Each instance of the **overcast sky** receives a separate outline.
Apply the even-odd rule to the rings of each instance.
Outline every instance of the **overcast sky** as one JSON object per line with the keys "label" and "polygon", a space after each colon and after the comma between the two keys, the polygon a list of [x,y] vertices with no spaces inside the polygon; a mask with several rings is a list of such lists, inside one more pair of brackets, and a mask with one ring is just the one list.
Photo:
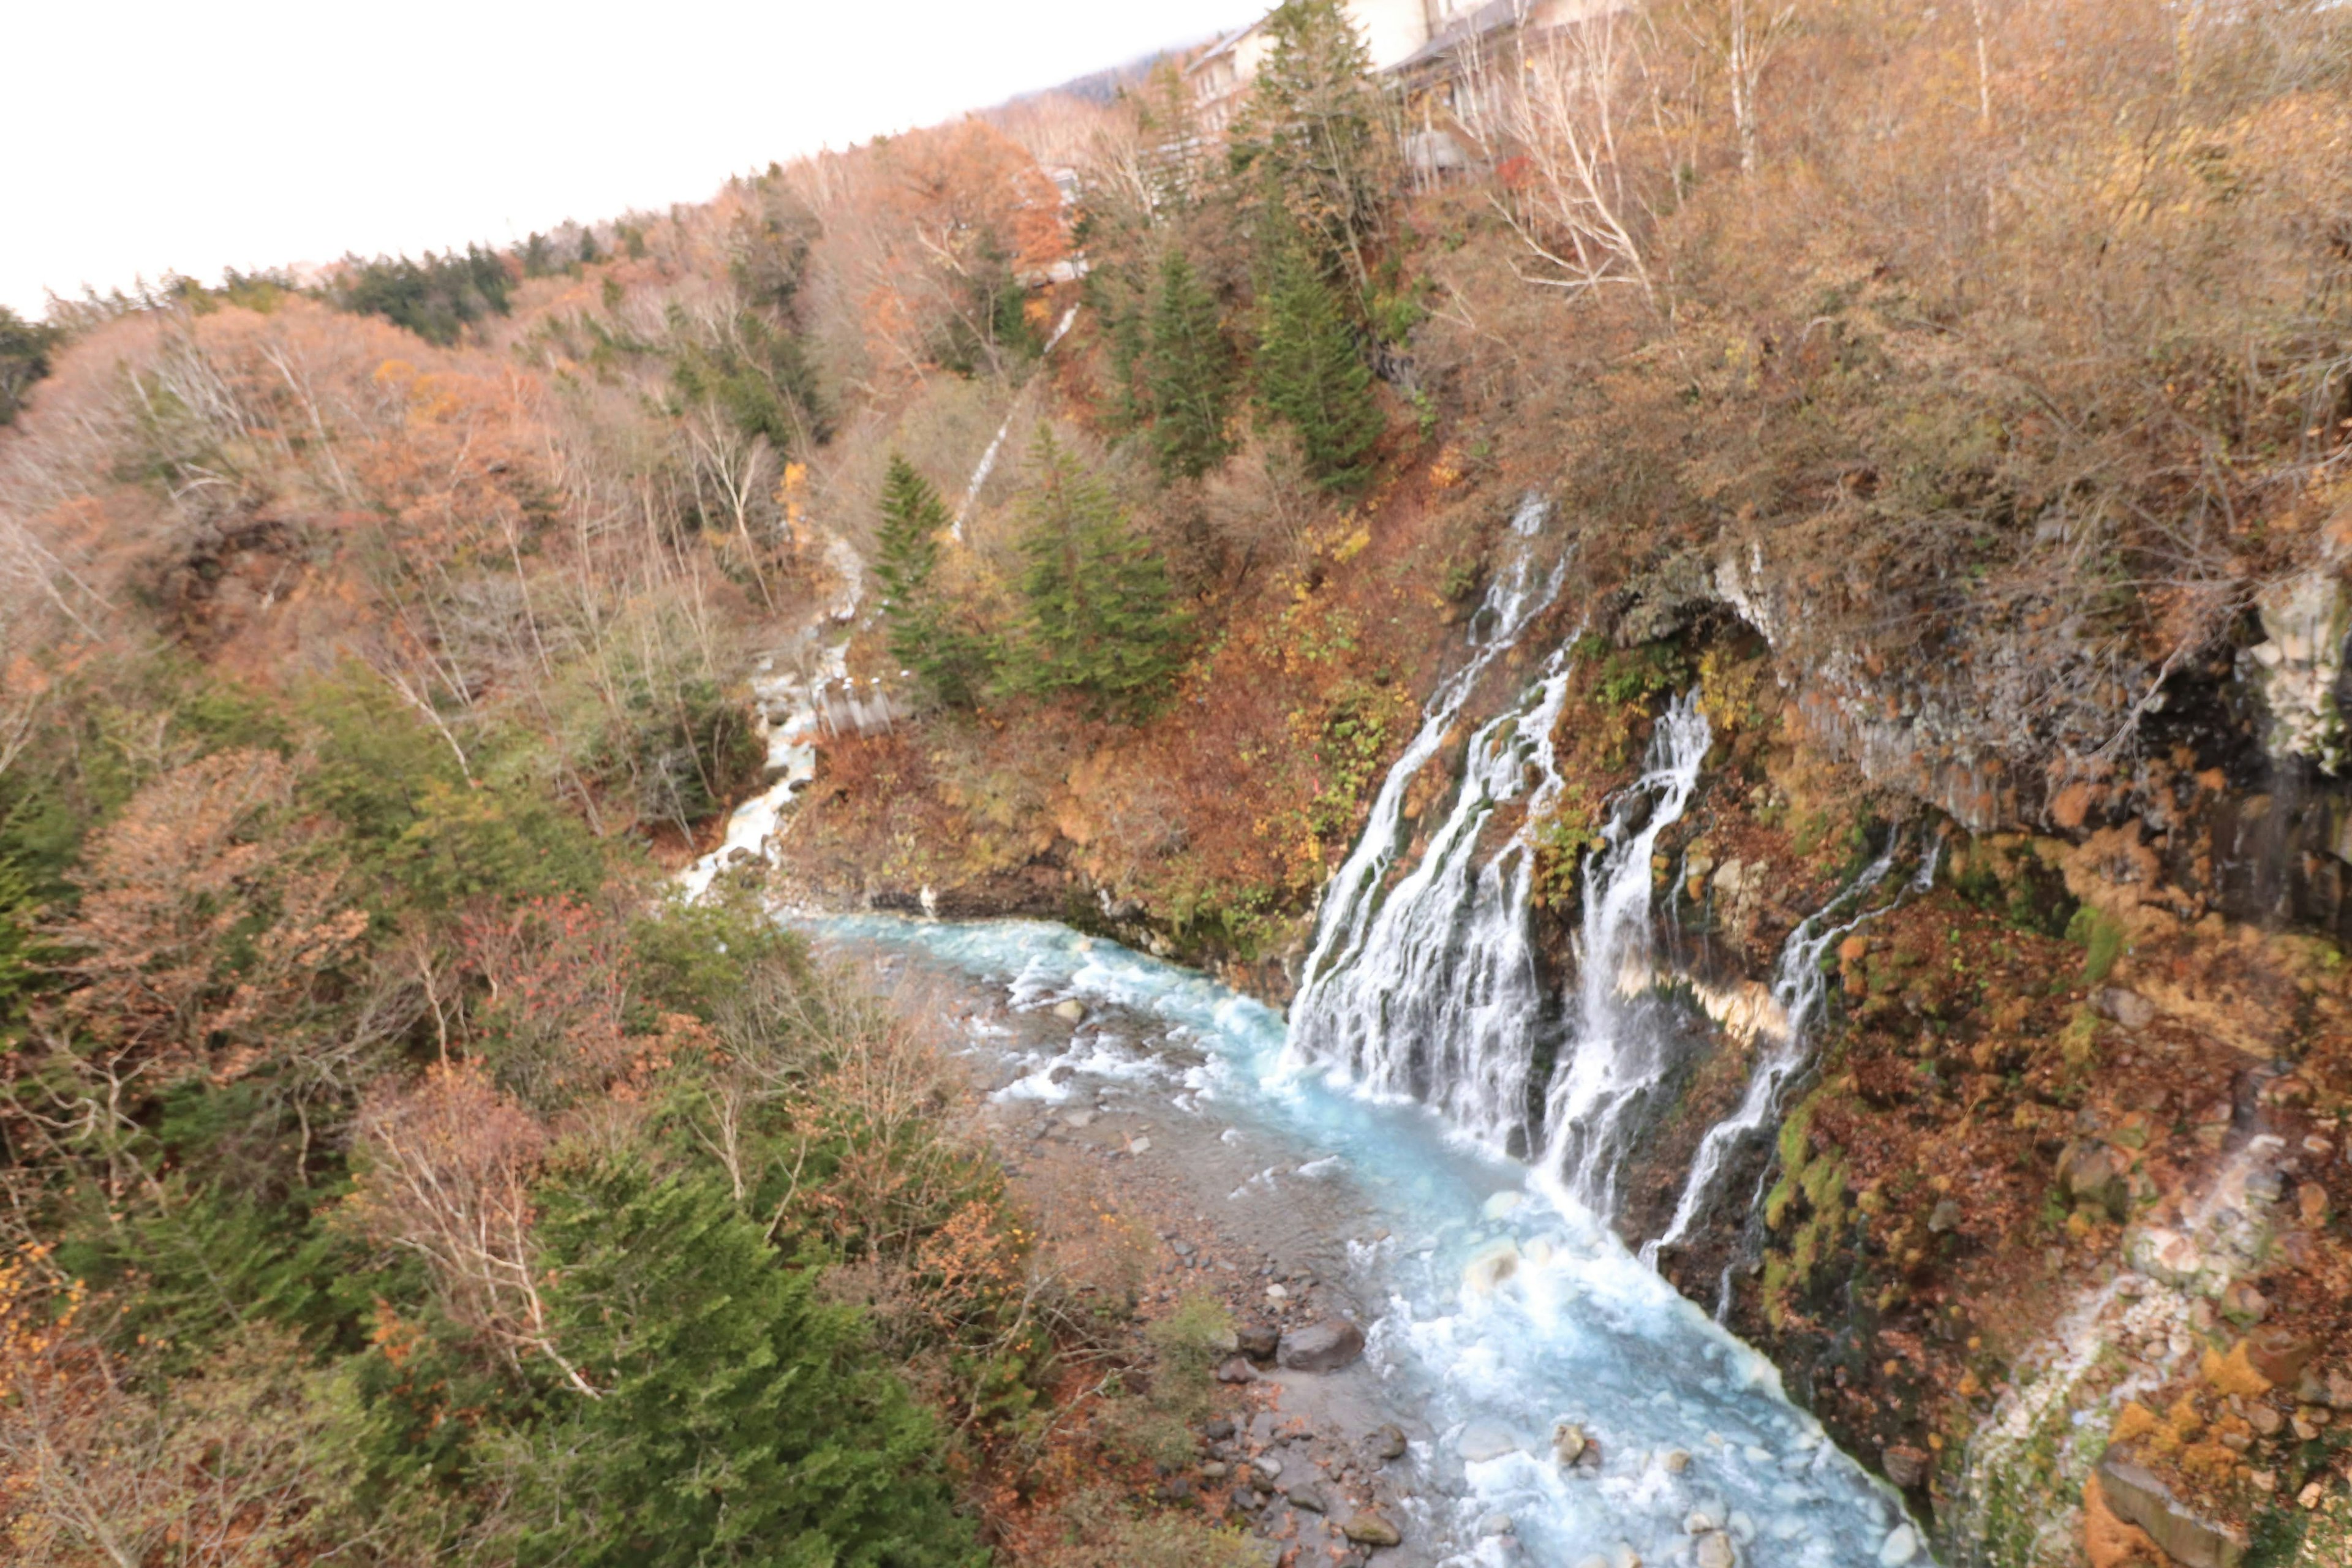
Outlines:
{"label": "overcast sky", "polygon": [[1194,39],[1256,15],[1269,0],[673,0],[623,5],[605,0],[391,0],[335,4],[256,0],[234,5],[21,0],[0,28],[9,58],[10,132],[0,158],[0,303],[37,314],[48,289],[107,289],[174,271],[199,278],[340,257],[516,240],[536,228],[708,197],[729,175],[818,148],[930,122]]}

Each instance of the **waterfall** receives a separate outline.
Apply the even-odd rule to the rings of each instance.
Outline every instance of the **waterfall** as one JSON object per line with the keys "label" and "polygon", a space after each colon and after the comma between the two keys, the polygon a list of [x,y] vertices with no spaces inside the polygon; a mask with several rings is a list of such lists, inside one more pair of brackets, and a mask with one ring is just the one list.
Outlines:
{"label": "waterfall", "polygon": [[1316,932],[1294,1014],[1303,1017],[1350,1010],[1349,1005],[1323,994],[1334,986],[1355,984],[1342,972],[1360,969],[1373,919],[1387,902],[1384,885],[1402,846],[1402,805],[1413,779],[1438,752],[1486,670],[1515,645],[1528,626],[1557,598],[1567,571],[1564,555],[1547,570],[1538,563],[1535,542],[1549,511],[1540,495],[1528,494],[1512,517],[1507,560],[1490,583],[1468,629],[1473,658],[1438,688],[1424,708],[1422,725],[1378,791],[1365,827],[1351,852],[1324,889]]}
{"label": "waterfall", "polygon": [[[1535,854],[1529,830],[1560,786],[1550,740],[1567,689],[1570,669],[1566,648],[1553,652],[1530,694],[1473,734],[1455,804],[1413,869],[1370,914],[1340,966],[1320,971],[1293,1011],[1292,1039],[1308,1056],[1342,1065],[1371,1093],[1424,1100],[1482,1141],[1524,1152],[1528,1141],[1530,1041],[1549,1008],[1537,965],[1530,899]],[[1483,862],[1478,854],[1485,827],[1496,810],[1524,796],[1528,804],[1519,828]]]}
{"label": "waterfall", "polygon": [[1599,848],[1587,857],[1582,871],[1583,916],[1579,955],[1580,986],[1574,1026],[1547,1094],[1544,1119],[1549,1140],[1538,1164],[1571,1195],[1604,1222],[1615,1212],[1622,1158],[1668,1063],[1652,962],[1652,859],[1659,833],[1680,817],[1693,792],[1713,734],[1693,692],[1673,701],[1658,721],[1642,776],[1617,795]]}
{"label": "waterfall", "polygon": [[[1684,1242],[1702,1213],[1728,1159],[1740,1144],[1779,1119],[1781,1091],[1806,1060],[1807,1034],[1828,988],[1821,960],[1832,946],[1881,910],[1863,909],[1843,923],[1832,923],[1842,910],[1855,909],[1891,869],[1899,846],[1891,835],[1886,849],[1829,903],[1799,923],[1783,942],[1770,990],[1780,1021],[1759,1039],[1760,1055],[1738,1105],[1704,1135],[1666,1231],[1643,1247],[1642,1259],[1654,1267],[1661,1248]],[[1932,881],[1935,858],[1932,849],[1923,867],[1921,886]]]}
{"label": "waterfall", "polygon": [[[1023,401],[1017,394],[1013,403],[979,460],[951,521],[949,533],[951,540],[961,543],[966,521],[982,490],[994,468]],[[1075,303],[1069,306],[1038,354],[1041,362],[1049,355],[1073,324],[1080,306]]]}

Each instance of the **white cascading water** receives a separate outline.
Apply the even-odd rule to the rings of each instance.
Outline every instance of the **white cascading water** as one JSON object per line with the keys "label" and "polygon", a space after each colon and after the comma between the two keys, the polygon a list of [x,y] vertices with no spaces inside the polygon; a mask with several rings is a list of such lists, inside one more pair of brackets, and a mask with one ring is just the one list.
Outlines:
{"label": "white cascading water", "polygon": [[1469,632],[1474,655],[1463,668],[1442,684],[1424,708],[1423,723],[1377,793],[1364,830],[1349,857],[1326,887],[1296,1013],[1310,1013],[1318,1006],[1317,993],[1348,971],[1361,971],[1374,919],[1388,901],[1387,878],[1403,849],[1403,805],[1412,780],[1440,750],[1482,677],[1557,597],[1567,573],[1564,555],[1548,567],[1540,563],[1536,543],[1549,510],[1542,497],[1529,493],[1511,520],[1507,559],[1489,584]]}
{"label": "white cascading water", "polygon": [[1538,1163],[1566,1192],[1604,1222],[1615,1214],[1623,1157],[1666,1068],[1666,1043],[1654,1000],[1651,905],[1654,850],[1661,831],[1679,819],[1694,791],[1713,734],[1693,692],[1673,701],[1658,721],[1643,775],[1615,797],[1600,847],[1588,856],[1582,871],[1583,902],[1577,1016],[1547,1092],[1544,1118],[1548,1142]]}
{"label": "white cascading water", "polygon": [[[1807,1031],[1825,995],[1828,981],[1822,966],[1822,955],[1879,910],[1861,910],[1842,923],[1833,923],[1841,911],[1856,909],[1892,868],[1899,845],[1891,836],[1887,848],[1832,901],[1796,925],[1780,949],[1771,989],[1778,1021],[1759,1040],[1759,1057],[1738,1105],[1704,1134],[1667,1229],[1643,1247],[1642,1259],[1654,1267],[1661,1248],[1685,1242],[1709,1201],[1727,1162],[1740,1144],[1779,1119],[1781,1092],[1806,1060]],[[1932,879],[1933,857],[1926,864]]]}
{"label": "white cascading water", "polygon": [[[1318,971],[1291,1010],[1293,1047],[1310,1058],[1342,1065],[1360,1088],[1376,1095],[1423,1100],[1484,1142],[1524,1154],[1529,1142],[1531,1043],[1549,1008],[1535,952],[1530,898],[1535,853],[1529,830],[1560,787],[1551,739],[1570,676],[1567,648],[1553,653],[1530,694],[1473,734],[1454,805],[1414,868],[1368,915],[1328,902],[1325,914],[1335,927],[1353,916],[1360,932],[1338,964]],[[1484,829],[1498,808],[1525,797],[1522,826],[1483,862],[1478,854]],[[1359,884],[1354,902],[1370,903],[1375,883]]]}

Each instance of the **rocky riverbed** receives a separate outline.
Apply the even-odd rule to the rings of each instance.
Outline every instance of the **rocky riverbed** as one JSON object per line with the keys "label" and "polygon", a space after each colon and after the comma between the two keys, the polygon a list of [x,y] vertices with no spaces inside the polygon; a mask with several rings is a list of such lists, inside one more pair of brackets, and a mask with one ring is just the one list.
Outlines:
{"label": "rocky riverbed", "polygon": [[1895,1502],[1780,1396],[1769,1365],[1716,1328],[1525,1167],[1467,1145],[1423,1108],[1374,1101],[1286,1068],[1279,1016],[1191,973],[1038,921],[950,925],[861,918],[823,923],[829,948],[902,999],[950,1021],[982,1093],[976,1114],[1046,1225],[1058,1205],[1110,1205],[1150,1236],[1153,1261],[1138,1291],[1147,1315],[1203,1290],[1225,1301],[1240,1331],[1223,1368],[1232,1410],[1202,1429],[1202,1460],[1160,1485],[1250,1529],[1275,1560],[1445,1565],[1696,1563],[1864,1564],[1923,1559],[1918,1535]]}

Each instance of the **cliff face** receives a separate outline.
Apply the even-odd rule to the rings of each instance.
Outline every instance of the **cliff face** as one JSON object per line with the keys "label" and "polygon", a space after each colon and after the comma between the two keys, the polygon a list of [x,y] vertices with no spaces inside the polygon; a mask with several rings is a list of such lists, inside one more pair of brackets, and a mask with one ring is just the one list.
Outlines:
{"label": "cliff face", "polygon": [[[1579,855],[1612,792],[1628,781],[1663,695],[1695,686],[1716,736],[1696,796],[1654,855],[1659,980],[1687,1022],[1626,1180],[1620,1227],[1635,1246],[1665,1236],[1704,1139],[1738,1107],[1769,1041],[1790,932],[1892,845],[1897,867],[1819,960],[1825,992],[1793,1076],[1758,1135],[1725,1142],[1707,1204],[1658,1259],[1666,1277],[1773,1356],[1796,1394],[1932,1518],[1954,1562],[2114,1562],[2153,1541],[2183,1563],[2332,1540],[2336,1422],[2352,1414],[2352,1249],[2339,1218],[2352,1196],[2341,1119],[2352,1105],[2352,1001],[2341,959],[2346,795],[2331,766],[2336,578],[2305,582],[2242,625],[2242,638],[2163,676],[2128,761],[2061,783],[2007,761],[2001,712],[1953,696],[1954,670],[1850,659],[1810,669],[1774,646],[1796,594],[1751,556],[1702,571],[1675,563],[1561,607],[1538,642],[1586,627],[1553,742],[1564,784],[1546,823],[1539,928],[1555,984],[1573,985]],[[816,883],[828,857],[862,879],[830,889],[950,912],[1048,913],[1213,964],[1276,1002],[1296,984],[1306,910],[1252,927],[1246,945],[1101,872],[1120,763],[1061,736],[1032,742],[1069,747],[1053,818],[978,876],[959,878],[943,857],[990,842],[915,824],[950,810],[938,788],[824,795],[787,837],[788,863]],[[1267,796],[1244,747],[1220,754],[1190,702],[1143,744],[1226,770],[1216,810],[1263,813]],[[851,799],[885,813],[930,881],[891,880],[845,843]],[[1407,791],[1407,866],[1444,816],[1463,763],[1457,739]],[[1162,819],[1172,842],[1198,845],[1214,816]],[[1423,615],[1428,647],[1452,640],[1444,615]],[[1493,841],[1526,825],[1507,808],[1485,830]]]}

